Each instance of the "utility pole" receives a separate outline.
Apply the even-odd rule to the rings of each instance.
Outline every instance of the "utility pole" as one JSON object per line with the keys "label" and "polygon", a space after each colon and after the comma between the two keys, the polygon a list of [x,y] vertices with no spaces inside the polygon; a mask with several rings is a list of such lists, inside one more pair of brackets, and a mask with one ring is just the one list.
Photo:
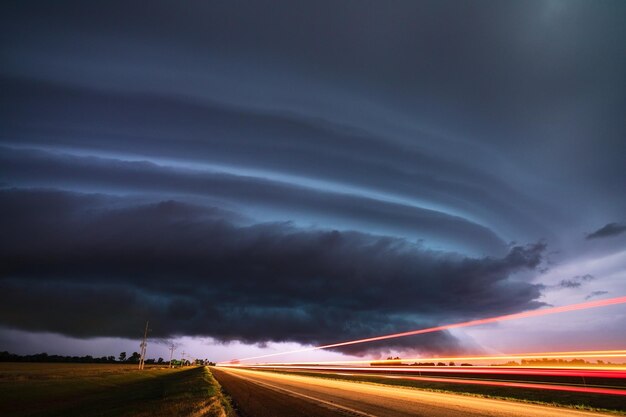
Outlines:
{"label": "utility pole", "polygon": [[175,349],[175,345],[173,343],[170,347],[170,361],[169,359],[170,368],[174,367],[173,366],[172,362],[173,358],[173,353]]}
{"label": "utility pole", "polygon": [[181,367],[184,367],[185,365],[185,361],[184,356],[185,358],[185,352],[183,351],[181,355],[182,356],[181,363]]}
{"label": "utility pole", "polygon": [[148,326],[149,322],[147,320],[142,342],[140,344],[140,358],[138,370],[143,370],[144,368],[146,352],[147,344],[147,340]]}

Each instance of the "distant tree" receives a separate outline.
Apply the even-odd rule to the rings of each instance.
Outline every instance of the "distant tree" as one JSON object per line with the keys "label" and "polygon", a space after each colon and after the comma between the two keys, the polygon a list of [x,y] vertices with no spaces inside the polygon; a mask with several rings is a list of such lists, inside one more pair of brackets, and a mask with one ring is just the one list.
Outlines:
{"label": "distant tree", "polygon": [[438,366],[446,366],[446,364],[442,362],[438,362],[437,365]]}
{"label": "distant tree", "polygon": [[127,362],[136,363],[138,363],[140,359],[141,356],[140,355],[138,352],[133,352],[133,353],[127,360]]}
{"label": "distant tree", "polygon": [[403,365],[400,357],[394,357],[391,356],[387,357],[386,361],[376,361],[371,363],[372,366],[399,366]]}
{"label": "distant tree", "polygon": [[451,362],[450,361],[449,366],[455,366],[455,362]]}
{"label": "distant tree", "polygon": [[507,362],[499,364],[491,364],[491,366],[519,366],[519,363],[515,361],[507,361]]}
{"label": "distant tree", "polygon": [[426,366],[433,366],[437,365],[433,362],[415,362],[409,366],[421,366],[425,367]]}
{"label": "distant tree", "polygon": [[[11,353],[7,351],[0,351],[0,362],[36,362],[59,363],[113,363],[117,362],[115,356],[111,356],[93,357],[92,355],[78,356],[72,356],[50,355],[46,353],[41,353],[26,355],[19,355]],[[135,352],[128,359],[126,352],[121,352],[119,356],[120,361],[128,363],[133,361],[136,363],[139,359],[139,354]],[[208,362],[209,365],[214,365],[214,363],[203,360],[199,360],[198,364],[204,364]],[[146,363],[151,364],[157,361],[154,359],[147,359]],[[159,358],[157,363],[162,364],[168,363],[163,360],[163,358]],[[180,365],[182,361],[173,360],[172,364]],[[190,364],[189,360],[185,360],[186,365]]]}

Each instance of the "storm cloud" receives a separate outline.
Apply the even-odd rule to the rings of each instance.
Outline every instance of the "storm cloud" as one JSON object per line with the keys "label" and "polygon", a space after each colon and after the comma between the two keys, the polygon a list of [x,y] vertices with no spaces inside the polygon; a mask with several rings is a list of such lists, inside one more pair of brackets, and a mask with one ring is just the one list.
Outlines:
{"label": "storm cloud", "polygon": [[570,279],[563,279],[557,284],[557,288],[577,288],[581,287],[585,283],[593,280],[596,278],[590,274],[586,274],[581,276],[576,276]]}
{"label": "storm cloud", "polygon": [[[618,294],[625,290],[615,271],[623,270],[624,224],[615,222],[626,212],[625,169],[626,58],[626,2],[565,0],[513,2],[397,1],[272,1],[150,2],[112,0],[101,4],[67,0],[45,4],[2,2],[0,23],[0,327],[78,337],[135,337],[147,318],[152,322],[155,337],[197,336],[262,345],[268,342],[326,343],[578,301],[603,291]],[[362,355],[388,350],[461,351],[465,342],[446,332],[345,348],[346,353]],[[598,281],[584,278],[591,271]]]}
{"label": "storm cloud", "polygon": [[[542,260],[543,244],[512,248],[503,258],[471,258],[457,254],[431,251],[402,239],[351,232],[299,229],[285,222],[237,226],[218,210],[169,201],[146,204],[124,198],[43,190],[5,190],[0,194],[3,237],[0,242],[2,271],[2,325],[35,331],[47,330],[80,337],[133,335],[139,321],[149,318],[154,324],[154,336],[165,337],[182,334],[248,342],[287,341],[314,344],[404,330],[432,324],[536,308],[541,286],[510,278],[516,272],[535,269]],[[444,333],[439,337],[428,336],[424,347],[416,339],[411,346],[440,350],[454,346],[454,339]],[[387,346],[407,346],[403,341]]]}
{"label": "storm cloud", "polygon": [[616,236],[626,232],[626,224],[620,223],[609,223],[601,228],[591,233],[586,236],[587,239],[594,239],[610,237]]}
{"label": "storm cloud", "polygon": [[275,213],[282,212],[293,219],[315,219],[322,218],[335,219],[337,223],[354,227],[365,224],[371,229],[390,231],[397,235],[435,239],[452,245],[463,246],[471,235],[473,247],[487,253],[502,253],[507,245],[491,229],[463,218],[409,204],[404,204],[351,193],[327,190],[257,177],[202,170],[177,169],[143,161],[122,161],[110,158],[76,157],[39,152],[18,151],[0,148],[0,161],[8,178],[20,185],[29,185],[33,184],[55,186],[61,184],[65,187],[96,188],[116,192],[156,193],[226,201],[243,208],[254,204],[255,210],[265,209]]}

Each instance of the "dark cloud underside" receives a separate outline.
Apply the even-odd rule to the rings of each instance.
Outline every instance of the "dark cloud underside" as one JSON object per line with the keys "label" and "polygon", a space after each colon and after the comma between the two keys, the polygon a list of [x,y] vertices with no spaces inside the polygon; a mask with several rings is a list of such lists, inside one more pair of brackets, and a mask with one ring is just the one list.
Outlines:
{"label": "dark cloud underside", "polygon": [[[109,1],[99,3],[69,0],[37,3],[4,1],[0,10],[0,327],[89,338],[96,336],[134,337],[146,318],[152,322],[155,336],[191,335],[261,344],[270,341],[324,343],[537,308],[546,289],[569,288],[544,294],[555,299],[589,286],[589,297],[621,291],[615,282],[597,290],[585,270],[556,277],[543,287],[537,279],[547,246],[563,264],[598,255],[598,282],[618,264],[626,226],[619,222],[625,213],[626,95],[626,1],[479,1],[253,1]],[[463,348],[451,334],[439,333],[343,350],[355,354],[390,348],[445,352]]]}
{"label": "dark cloud underside", "polygon": [[[31,330],[47,330],[80,337],[133,335],[138,322],[148,317],[155,322],[155,336],[164,337],[179,334],[211,336],[221,340],[239,339],[246,342],[287,341],[322,343],[420,327],[437,322],[459,320],[538,307],[539,286],[509,279],[512,273],[535,268],[540,262],[543,246],[515,247],[503,258],[472,258],[426,250],[400,239],[349,232],[297,229],[287,224],[260,224],[238,228],[215,211],[171,201],[136,205],[129,199],[41,190],[7,190],[0,193],[3,238],[0,242],[2,272],[2,325]],[[436,336],[427,338],[431,347],[451,346],[445,333],[440,341]]]}

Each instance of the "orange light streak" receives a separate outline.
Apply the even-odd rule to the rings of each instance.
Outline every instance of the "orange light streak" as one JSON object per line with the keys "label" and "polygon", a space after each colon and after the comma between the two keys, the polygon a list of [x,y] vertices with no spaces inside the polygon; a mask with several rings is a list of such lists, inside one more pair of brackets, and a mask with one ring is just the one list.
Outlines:
{"label": "orange light streak", "polygon": [[396,359],[386,359],[378,360],[374,359],[364,360],[306,361],[287,362],[275,363],[263,363],[263,365],[304,365],[351,364],[360,364],[375,363],[379,364],[401,362],[405,363],[412,362],[465,361],[502,360],[541,359],[573,359],[596,358],[626,358],[626,350],[606,350],[604,351],[583,351],[549,352],[519,353],[512,354],[487,356],[442,357],[428,357]]}
{"label": "orange light streak", "polygon": [[399,376],[386,376],[386,378],[399,379],[405,379],[422,381],[454,383],[476,385],[499,386],[521,388],[547,390],[573,392],[588,393],[610,395],[626,396],[626,390],[618,389],[595,387],[578,386],[556,385],[534,383],[499,381],[473,380],[465,380],[450,378],[411,377]]}
{"label": "orange light streak", "polygon": [[246,365],[237,367],[248,369],[261,369],[274,370],[326,372],[334,373],[340,372],[357,372],[361,375],[379,375],[387,373],[400,373],[408,375],[415,374],[466,374],[470,376],[483,375],[508,375],[531,376],[570,377],[605,378],[618,379],[626,379],[626,369],[622,368],[618,370],[600,368],[596,369],[562,368],[524,367],[480,366],[443,366],[415,367],[411,366],[399,367],[349,367],[331,366],[327,367],[321,366],[291,366]]}
{"label": "orange light streak", "polygon": [[432,327],[410,331],[348,341],[337,343],[293,350],[261,355],[238,359],[240,361],[256,359],[281,355],[311,351],[338,347],[410,336],[446,330],[475,326],[504,321],[541,316],[608,306],[626,303],[626,296],[562,306],[505,315],[451,324]]}

